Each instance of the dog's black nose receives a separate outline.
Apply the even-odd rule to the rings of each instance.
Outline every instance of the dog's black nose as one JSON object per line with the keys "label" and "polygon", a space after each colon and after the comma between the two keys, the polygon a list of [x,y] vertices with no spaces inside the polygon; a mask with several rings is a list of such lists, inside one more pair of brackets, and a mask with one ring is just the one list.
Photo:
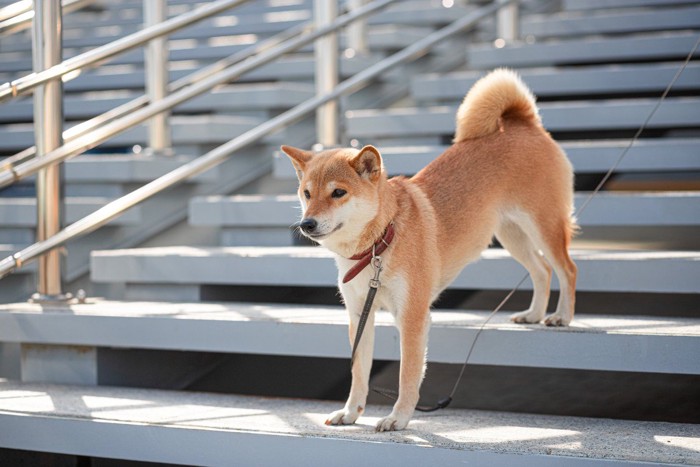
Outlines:
{"label": "dog's black nose", "polygon": [[304,218],[299,224],[300,228],[305,232],[310,233],[314,231],[318,225],[317,221],[315,219],[311,218]]}

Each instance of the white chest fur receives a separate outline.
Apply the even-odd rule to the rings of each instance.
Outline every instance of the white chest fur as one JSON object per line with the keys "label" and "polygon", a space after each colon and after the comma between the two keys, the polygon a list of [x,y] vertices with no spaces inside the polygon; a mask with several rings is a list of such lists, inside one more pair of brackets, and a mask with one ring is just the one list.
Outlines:
{"label": "white chest fur", "polygon": [[[349,313],[361,314],[369,288],[369,283],[376,273],[374,267],[370,264],[347,283],[342,282],[343,278],[349,269],[358,262],[334,254],[339,274],[339,287]],[[408,291],[406,282],[402,275],[392,270],[389,262],[385,259],[379,279],[381,284],[375,298],[375,307],[390,312],[396,317],[401,311],[406,300]]]}

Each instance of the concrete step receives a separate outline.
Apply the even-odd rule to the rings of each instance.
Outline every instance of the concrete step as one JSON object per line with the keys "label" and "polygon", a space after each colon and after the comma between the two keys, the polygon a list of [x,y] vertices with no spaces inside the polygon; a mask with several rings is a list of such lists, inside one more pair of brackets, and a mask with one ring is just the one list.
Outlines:
{"label": "concrete step", "polygon": [[[232,31],[239,33],[260,33],[265,31],[264,26],[261,30],[258,25],[273,24],[278,23],[288,24],[295,20],[311,19],[312,2],[295,0],[291,2],[284,2],[268,4],[264,7],[257,6],[255,1],[244,4],[228,12],[218,15],[212,20],[205,20],[197,24],[232,24],[240,28]],[[453,21],[455,17],[465,14],[473,9],[468,6],[457,4],[448,7],[436,4],[429,0],[403,0],[390,5],[368,18],[368,25],[387,24],[426,25],[432,26],[446,24]],[[141,5],[133,5],[128,15],[121,12],[119,7],[106,10],[99,18],[106,26],[118,24],[125,25],[142,22]],[[84,16],[73,14],[67,28],[75,27],[82,24]],[[182,7],[170,7],[171,16],[182,12]],[[192,26],[192,30],[200,28],[197,26]],[[186,30],[180,34],[186,34]]]}
{"label": "concrete step", "polygon": [[[124,222],[116,219],[107,226],[67,244],[69,252],[65,277],[67,281],[77,281],[89,272],[89,257],[92,250],[111,247],[116,248],[133,247],[156,238],[167,242],[173,227],[187,218],[187,200],[194,196],[204,196],[224,192],[232,192],[269,172],[271,168],[270,152],[253,147],[242,151],[213,170],[154,197],[123,214]],[[118,196],[133,189],[133,184],[143,183],[180,165],[191,158],[178,156],[171,158],[154,158],[152,163],[147,162],[147,158],[123,156],[112,161],[108,155],[103,162],[100,155],[93,158],[75,158],[74,182],[79,185],[76,191],[99,191],[101,186]],[[34,240],[32,227],[6,227],[0,230],[0,244],[4,238],[12,243],[30,244]],[[9,276],[0,287],[0,303],[25,299],[28,295],[24,289],[5,288]],[[95,175],[100,172],[110,171],[110,175]],[[32,222],[33,216],[25,215],[27,222]],[[134,220],[134,213],[139,214],[138,220]],[[19,249],[12,248],[8,255]],[[134,170],[140,172],[132,178]],[[175,228],[173,235],[178,235]],[[190,239],[200,237],[193,235]]]}
{"label": "concrete step", "polygon": [[[253,128],[262,123],[262,119],[251,117],[241,117],[222,115],[203,115],[201,116],[175,116],[171,118],[173,146],[194,146],[220,144],[229,140]],[[0,151],[8,152],[21,150],[34,145],[33,124],[26,123],[0,126]],[[142,124],[120,134],[101,144],[100,147],[126,147],[130,148],[136,145],[145,146],[147,141],[147,127]]]}
{"label": "concrete step", "polygon": [[[170,40],[194,40],[206,42],[210,38],[232,37],[250,34],[272,35],[312,19],[312,11],[307,8],[290,9],[276,13],[237,13],[237,9],[194,24],[169,36]],[[114,40],[136,32],[143,28],[142,5],[132,13],[128,14],[107,11],[100,13],[73,14],[64,16],[63,42],[65,49],[74,49],[91,48],[103,45]],[[4,52],[31,52],[31,42],[10,36],[8,41],[0,50]],[[244,40],[241,36],[238,41]]]}
{"label": "concrete step", "polygon": [[[627,99],[597,102],[591,101],[583,101],[559,103],[540,103],[539,108],[544,127],[551,132],[630,130],[639,128],[658,102],[656,99]],[[456,105],[418,108],[398,108],[387,110],[356,110],[346,112],[347,130],[349,134],[365,143],[378,138],[414,137],[423,136],[450,136],[454,134],[455,126]],[[683,127],[700,127],[700,98],[668,98],[659,109],[648,124],[647,128],[665,129]]]}
{"label": "concrete step", "polygon": [[328,402],[158,390],[54,385],[7,381],[0,384],[0,422],[7,432],[0,440],[0,447],[139,461],[201,465],[276,465],[301,466],[317,465],[332,457],[334,465],[351,466],[362,464],[372,465],[380,458],[387,465],[451,465],[463,463],[512,467],[538,465],[542,466],[635,465],[677,465],[699,463],[700,432],[696,425],[550,416],[449,409],[433,414],[416,415],[406,431],[376,434],[373,427],[388,407],[369,406],[355,426],[337,428],[324,426],[325,415],[338,408],[338,402]]}
{"label": "concrete step", "polygon": [[[205,44],[193,45],[191,40],[171,41],[169,45],[169,59],[170,63],[186,61],[212,62],[241,51],[249,47],[255,43],[255,37],[243,36],[237,43],[231,44],[209,45]],[[382,25],[369,29],[367,41],[369,47],[375,52],[379,52],[403,48],[428,34],[431,31],[423,28]],[[13,59],[14,55],[4,55],[0,52],[0,73],[8,73],[29,72],[32,68],[31,57]],[[129,65],[142,67],[144,63],[144,53],[140,48],[119,55],[109,61],[109,65]],[[64,60],[83,53],[83,49],[64,49]],[[209,32],[214,35],[217,31],[213,29]],[[307,51],[312,50],[312,46],[308,46]]]}
{"label": "concrete step", "polygon": [[[77,92],[118,89],[139,89],[143,91],[145,74],[142,68],[128,69],[106,65],[97,70],[89,71],[73,80],[66,82],[64,88],[66,92]],[[281,58],[269,64],[259,68],[238,78],[236,82],[261,82],[299,80],[312,80],[314,75],[314,60],[311,54],[296,54]],[[368,56],[357,56],[351,59],[341,58],[340,63],[340,75],[346,78],[353,75],[377,62],[381,58],[377,54]],[[178,68],[172,67],[169,76],[169,81],[177,80],[197,70],[202,67],[193,64],[183,63]]]}
{"label": "concrete step", "polygon": [[[619,166],[617,172],[653,172],[694,171],[700,170],[700,159],[696,156],[700,148],[700,139],[666,138],[668,139],[641,139],[636,142]],[[577,174],[594,173],[605,173],[612,167],[622,152],[630,143],[626,140],[610,140],[606,141],[594,141],[564,142],[560,143],[572,163]],[[389,175],[413,175],[442,153],[448,147],[440,145],[423,145],[421,146],[388,146],[379,148]],[[274,165],[274,175],[281,179],[296,180],[296,175],[288,157],[280,153],[276,153]]]}
{"label": "concrete step", "polygon": [[[331,253],[320,247],[197,247],[176,246],[172,247],[93,251],[91,259],[91,277],[94,282],[140,284],[145,287],[156,284],[172,285],[183,294],[187,293],[186,285],[192,285],[198,294],[198,284],[222,285],[227,284],[278,286],[320,286],[335,287],[337,283],[337,271]],[[700,252],[619,251],[574,250],[571,254],[579,269],[577,289],[581,291],[664,293],[700,293]],[[525,270],[502,249],[489,249],[482,253],[481,260],[465,268],[449,287],[455,289],[475,289],[490,290],[511,289],[523,276]],[[529,282],[523,285],[523,291],[531,287]],[[554,280],[552,286],[556,290],[559,284]]]}
{"label": "concrete step", "polygon": [[697,3],[697,0],[564,0],[562,7],[566,10],[587,10],[610,9],[627,8],[650,7],[666,7],[676,5],[692,5]]}
{"label": "concrete step", "polygon": [[[36,199],[30,198],[0,198],[0,218],[1,222],[0,229],[13,228],[27,228],[36,226]],[[99,197],[68,197],[65,201],[65,220],[68,224],[78,220],[108,203],[111,199]],[[140,207],[137,206],[118,218],[110,222],[111,225],[135,225],[142,221]]]}
{"label": "concrete step", "polygon": [[[276,7],[269,7],[262,11],[245,11],[245,5],[203,21],[172,35],[172,39],[201,39],[248,34],[273,34],[313,19],[311,2],[297,2],[288,5],[281,4]],[[137,5],[127,16],[121,10],[108,10],[100,14],[67,15],[64,22],[65,47],[95,46],[107,42],[110,38],[105,36],[105,32],[118,27],[119,35],[126,35],[139,30],[142,26],[141,6]],[[432,26],[443,25],[472,10],[462,5],[454,5],[450,8],[438,7],[430,2],[422,0],[403,0],[368,18],[369,25],[396,24],[422,26]],[[3,50],[11,51],[29,49],[17,43]],[[84,31],[86,21],[90,21],[94,26],[92,30]],[[171,8],[172,16],[183,11],[178,8]]]}
{"label": "concrete step", "polygon": [[[548,68],[522,69],[519,73],[527,85],[539,99],[546,99],[566,97],[617,95],[648,93],[654,92],[660,95],[669,84],[679,68],[678,63],[657,63],[655,64],[641,64],[552,69]],[[411,85],[411,95],[416,99],[422,101],[443,101],[456,102],[462,99],[474,83],[485,74],[468,70],[443,74],[429,74],[413,78]],[[691,61],[674,85],[672,91],[695,91],[700,89],[700,64]]]}
{"label": "concrete step", "polygon": [[[85,304],[50,306],[26,303],[0,305],[0,342],[75,346],[251,354],[349,359],[350,348],[347,339],[348,316],[345,310],[337,306],[217,302],[197,303],[126,302],[91,299]],[[509,322],[508,313],[499,313],[486,325],[472,354],[470,364],[486,365],[700,375],[700,361],[694,357],[700,350],[700,319],[667,317],[661,318],[626,316],[594,316],[578,315],[570,326],[565,328],[548,328],[542,325],[520,325]],[[456,310],[432,311],[428,362],[458,364],[463,363],[470,343],[489,312]],[[400,357],[398,335],[393,318],[387,311],[376,314],[376,338],[374,359],[398,361]]]}
{"label": "concrete step", "polygon": [[[639,193],[623,193],[601,192],[593,200],[579,221],[583,225],[620,225],[629,226],[652,225],[666,226],[683,225],[700,225],[700,194],[695,192]],[[268,226],[287,227],[298,220],[300,207],[297,195],[236,195],[234,196],[218,196],[194,198],[190,201],[189,220],[193,225],[210,226]],[[574,199],[577,209],[588,197],[589,193],[578,193]]]}
{"label": "concrete step", "polygon": [[[314,96],[313,86],[305,83],[270,83],[235,85],[225,86],[191,100],[175,108],[174,114],[256,111],[263,112],[289,108]],[[107,91],[102,93],[93,92],[86,95],[68,94],[64,100],[64,115],[67,120],[87,119],[103,113],[134,99],[140,97],[142,93],[130,91],[116,92]],[[0,122],[16,123],[33,120],[33,104],[30,99],[20,101],[10,102],[0,107]]]}
{"label": "concrete step", "polygon": [[[576,238],[575,245],[579,246],[594,241],[598,243],[606,241],[633,245],[643,240],[649,241],[648,237],[653,231],[658,245],[669,241],[676,231],[678,236],[687,236],[689,241],[696,238],[696,232],[700,222],[700,194],[695,192],[639,193],[602,193],[598,194],[589,204],[586,211],[577,218],[582,229]],[[248,196],[247,195],[193,198],[189,205],[189,224],[201,227],[216,227],[220,229],[220,244],[226,246],[269,246],[292,245],[296,235],[290,226],[300,219],[300,205],[296,195]],[[578,193],[574,201],[578,209],[588,198],[588,193]]]}
{"label": "concrete step", "polygon": [[593,11],[587,14],[566,12],[552,15],[541,15],[524,17],[521,23],[521,30],[522,38],[531,35],[537,38],[577,36],[603,34],[614,34],[659,31],[667,31],[700,28],[700,8],[696,4],[684,7],[651,9],[630,11]]}
{"label": "concrete step", "polygon": [[493,44],[472,46],[467,49],[467,58],[470,68],[486,70],[496,67],[525,67],[559,65],[557,66],[603,63],[657,61],[666,61],[682,59],[690,52],[697,38],[697,32],[664,32],[664,33],[614,38],[606,38],[566,40],[529,44],[519,42],[508,44],[501,48],[496,48]]}
{"label": "concrete step", "polygon": [[[147,155],[142,152],[138,154],[131,153],[121,154],[101,154],[97,155],[85,154],[67,161],[64,166],[64,197],[121,197],[133,189],[133,185],[150,181],[193,160],[193,156],[173,155],[174,156]],[[36,197],[35,176],[30,176],[3,190],[2,196],[9,198],[18,197]],[[201,183],[209,183],[217,181],[221,177],[220,168],[216,167],[208,171],[186,180],[184,184]]]}
{"label": "concrete step", "polygon": [[[69,160],[65,164],[65,179],[67,184],[94,183],[105,184],[114,183],[127,184],[148,182],[193,160],[195,157],[178,155],[170,156],[165,156],[134,154],[110,154],[92,155],[86,154]],[[188,182],[197,182],[212,183],[221,176],[219,169],[215,168],[188,180]]]}
{"label": "concrete step", "polygon": [[[266,12],[273,12],[286,11],[295,7],[311,7],[312,3],[311,0],[292,0],[279,2],[274,0],[264,0],[244,3],[232,10],[237,13]],[[142,3],[138,0],[121,0],[118,2],[103,2],[101,6],[103,11],[112,12],[118,12],[124,10],[142,10]],[[168,5],[169,15],[174,15],[193,8],[202,3],[197,0],[169,0]]]}

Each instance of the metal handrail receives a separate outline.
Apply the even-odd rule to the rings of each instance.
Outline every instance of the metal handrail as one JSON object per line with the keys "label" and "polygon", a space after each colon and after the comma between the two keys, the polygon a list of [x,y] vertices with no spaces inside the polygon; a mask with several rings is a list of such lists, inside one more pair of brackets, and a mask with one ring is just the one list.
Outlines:
{"label": "metal handrail", "polygon": [[202,156],[162,176],[101,208],[67,227],[48,239],[34,244],[0,261],[0,279],[30,261],[62,245],[76,237],[91,232],[118,216],[126,210],[162,191],[176,184],[212,168],[225,160],[233,153],[249,145],[271,133],[299,119],[322,105],[347,93],[355,92],[382,73],[406,61],[418,59],[434,46],[449,37],[470,27],[483,18],[518,0],[496,0],[490,4],[484,6],[360,72],[336,86],[330,93],[312,98],[218,147]]}
{"label": "metal handrail", "polygon": [[192,98],[207,92],[215,86],[232,80],[260,66],[268,63],[282,55],[300,48],[327,34],[334,32],[355,20],[368,15],[397,0],[376,0],[361,8],[341,16],[328,25],[282,43],[273,50],[253,56],[244,61],[190,85],[160,100],[143,107],[92,131],[76,138],[42,156],[12,167],[10,172],[0,173],[0,188],[7,187],[17,180],[36,173],[42,169],[91,149],[117,134],[147,120],[153,116],[170,109]]}
{"label": "metal handrail", "polygon": [[1,8],[0,9],[0,22],[10,19],[25,13],[32,9],[32,0],[21,0]]}
{"label": "metal handrail", "polygon": [[243,3],[248,0],[220,0],[172,18],[154,26],[146,28],[114,41],[63,61],[62,63],[37,73],[33,73],[0,85],[0,102],[13,97],[23,94],[37,86],[70,73],[81,70],[86,67],[106,60],[125,51],[144,44],[156,38],[167,35],[203,19],[217,14]]}
{"label": "metal handrail", "polygon": [[[30,27],[34,14],[32,0],[23,0],[0,9],[0,36],[12,34]],[[95,2],[95,0],[62,0],[61,6],[64,13],[68,13],[79,10]]]}
{"label": "metal handrail", "polygon": [[[283,31],[252,46],[231,55],[195,71],[173,82],[168,85],[168,93],[173,93],[204,79],[208,78],[221,71],[235,64],[243,61],[253,56],[264,52],[308,30],[313,26],[313,22],[306,22]],[[116,119],[129,114],[141,108],[149,103],[148,96],[143,95],[99,115],[74,126],[64,131],[63,136],[64,142],[70,142]],[[19,176],[14,167],[36,155],[36,146],[32,146],[0,161],[0,188],[7,186],[3,172],[12,172],[10,184],[16,182],[28,175]]]}

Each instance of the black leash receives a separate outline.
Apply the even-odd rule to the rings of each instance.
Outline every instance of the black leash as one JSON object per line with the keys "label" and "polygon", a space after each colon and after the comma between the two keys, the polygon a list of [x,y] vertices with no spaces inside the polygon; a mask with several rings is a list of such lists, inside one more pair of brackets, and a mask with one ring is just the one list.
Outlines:
{"label": "black leash", "polygon": [[[574,213],[574,217],[579,216],[586,208],[592,199],[602,188],[615,171],[629,151],[636,142],[650,121],[665,99],[675,83],[685,69],[700,44],[700,36],[684,61],[660,97],[659,100],[618,158],[578,210]],[[438,400],[434,406],[417,406],[416,410],[423,412],[431,412],[446,408],[452,401],[460,384],[476,343],[485,327],[495,315],[510,299],[515,292],[519,289],[529,276],[528,272],[489,315],[479,328],[470,346],[464,363],[453,387],[448,397]],[[373,392],[393,400],[397,400],[397,391],[380,388],[372,388]],[[356,344],[360,339],[356,336]],[[374,296],[370,289],[369,295]]]}
{"label": "black leash", "polygon": [[379,277],[382,270],[382,261],[381,257],[376,255],[374,247],[373,246],[371,264],[375,271],[374,277],[369,282],[369,289],[358,325],[352,349],[351,360],[351,369],[353,367],[357,348],[361,339],[377,291],[381,284]]}

